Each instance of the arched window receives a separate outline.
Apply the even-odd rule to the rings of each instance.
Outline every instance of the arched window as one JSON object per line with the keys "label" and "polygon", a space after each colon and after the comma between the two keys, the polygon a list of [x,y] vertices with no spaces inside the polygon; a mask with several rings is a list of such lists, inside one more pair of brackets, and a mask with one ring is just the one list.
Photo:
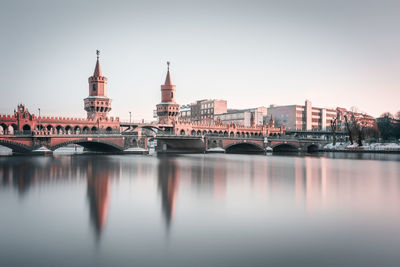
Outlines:
{"label": "arched window", "polygon": [[92,86],[92,90],[95,91],[97,90],[97,84],[94,83]]}
{"label": "arched window", "polygon": [[173,98],[173,92],[171,92],[171,98]]}

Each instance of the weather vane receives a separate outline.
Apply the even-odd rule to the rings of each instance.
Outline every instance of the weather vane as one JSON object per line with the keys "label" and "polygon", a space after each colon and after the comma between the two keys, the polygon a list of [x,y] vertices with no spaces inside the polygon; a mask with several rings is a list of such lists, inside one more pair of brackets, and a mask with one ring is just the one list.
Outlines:
{"label": "weather vane", "polygon": [[96,51],[97,58],[99,58],[100,52],[101,51],[97,50]]}

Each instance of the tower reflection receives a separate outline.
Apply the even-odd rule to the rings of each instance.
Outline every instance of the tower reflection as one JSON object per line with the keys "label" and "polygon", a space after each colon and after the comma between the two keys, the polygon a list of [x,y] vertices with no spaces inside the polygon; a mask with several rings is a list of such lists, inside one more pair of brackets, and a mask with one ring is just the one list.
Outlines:
{"label": "tower reflection", "polygon": [[175,160],[170,158],[160,158],[158,168],[158,183],[159,189],[161,193],[162,209],[162,213],[163,213],[167,228],[169,229],[173,218],[174,217],[176,196],[178,189],[179,172],[177,164]]}
{"label": "tower reflection", "polygon": [[81,169],[86,170],[87,180],[87,195],[89,203],[90,217],[91,223],[97,238],[100,238],[102,231],[105,227],[107,222],[109,208],[111,195],[111,181],[112,179],[120,176],[120,161],[112,161],[105,157],[97,158],[99,157],[91,157],[83,161],[81,160],[79,164]]}
{"label": "tower reflection", "polygon": [[87,195],[89,200],[90,214],[90,218],[95,231],[98,236],[100,235],[102,230],[106,224],[109,204],[110,192],[110,183],[109,178],[110,174],[108,168],[104,168],[105,164],[97,164],[96,161],[89,161],[87,168]]}

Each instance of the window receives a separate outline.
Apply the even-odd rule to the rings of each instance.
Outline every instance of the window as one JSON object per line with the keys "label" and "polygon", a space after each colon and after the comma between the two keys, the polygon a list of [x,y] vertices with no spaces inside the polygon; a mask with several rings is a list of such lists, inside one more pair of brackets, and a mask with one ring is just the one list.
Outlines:
{"label": "window", "polygon": [[92,86],[92,90],[95,91],[97,90],[97,84],[93,84]]}
{"label": "window", "polygon": [[173,92],[171,92],[171,98],[173,98]]}

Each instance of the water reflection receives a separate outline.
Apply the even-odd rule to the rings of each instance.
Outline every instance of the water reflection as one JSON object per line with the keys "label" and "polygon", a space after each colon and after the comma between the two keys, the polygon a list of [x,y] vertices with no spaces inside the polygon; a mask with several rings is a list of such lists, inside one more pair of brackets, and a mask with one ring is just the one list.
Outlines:
{"label": "water reflection", "polygon": [[175,159],[163,158],[159,161],[158,168],[158,185],[161,195],[162,206],[162,210],[167,228],[168,230],[174,215],[176,202],[176,197],[178,189],[179,172]]}
{"label": "water reflection", "polygon": [[110,171],[109,167],[104,162],[98,163],[97,161],[89,160],[87,162],[87,195],[89,200],[90,214],[91,221],[94,227],[97,237],[100,237],[101,232],[105,225],[107,219],[110,196]]}
{"label": "water reflection", "polygon": [[15,187],[21,197],[28,193],[32,186],[43,186],[48,183],[55,183],[63,181],[73,182],[87,180],[87,197],[89,204],[89,209],[91,224],[97,237],[100,237],[101,231],[106,226],[111,190],[110,179],[116,177],[120,177],[120,163],[117,161],[110,161],[107,157],[79,156],[62,156],[58,157],[16,157],[9,161],[0,161],[1,187]]}
{"label": "water reflection", "polygon": [[13,251],[32,251],[20,265],[34,265],[41,262],[45,252],[54,264],[66,255],[74,255],[66,265],[72,266],[106,266],[113,262],[128,265],[133,262],[140,266],[190,266],[194,261],[199,266],[283,266],[286,259],[296,263],[307,262],[306,266],[365,266],[363,261],[378,259],[382,262],[394,263],[398,258],[400,214],[400,162],[394,157],[385,160],[328,158],[329,153],[312,157],[223,155],[188,155],[177,157],[152,157],[148,156],[94,155],[41,157],[18,157],[0,158],[0,206],[1,214],[0,229],[0,266],[15,266],[19,264],[3,264],[5,259],[11,262],[21,258],[11,256]]}

